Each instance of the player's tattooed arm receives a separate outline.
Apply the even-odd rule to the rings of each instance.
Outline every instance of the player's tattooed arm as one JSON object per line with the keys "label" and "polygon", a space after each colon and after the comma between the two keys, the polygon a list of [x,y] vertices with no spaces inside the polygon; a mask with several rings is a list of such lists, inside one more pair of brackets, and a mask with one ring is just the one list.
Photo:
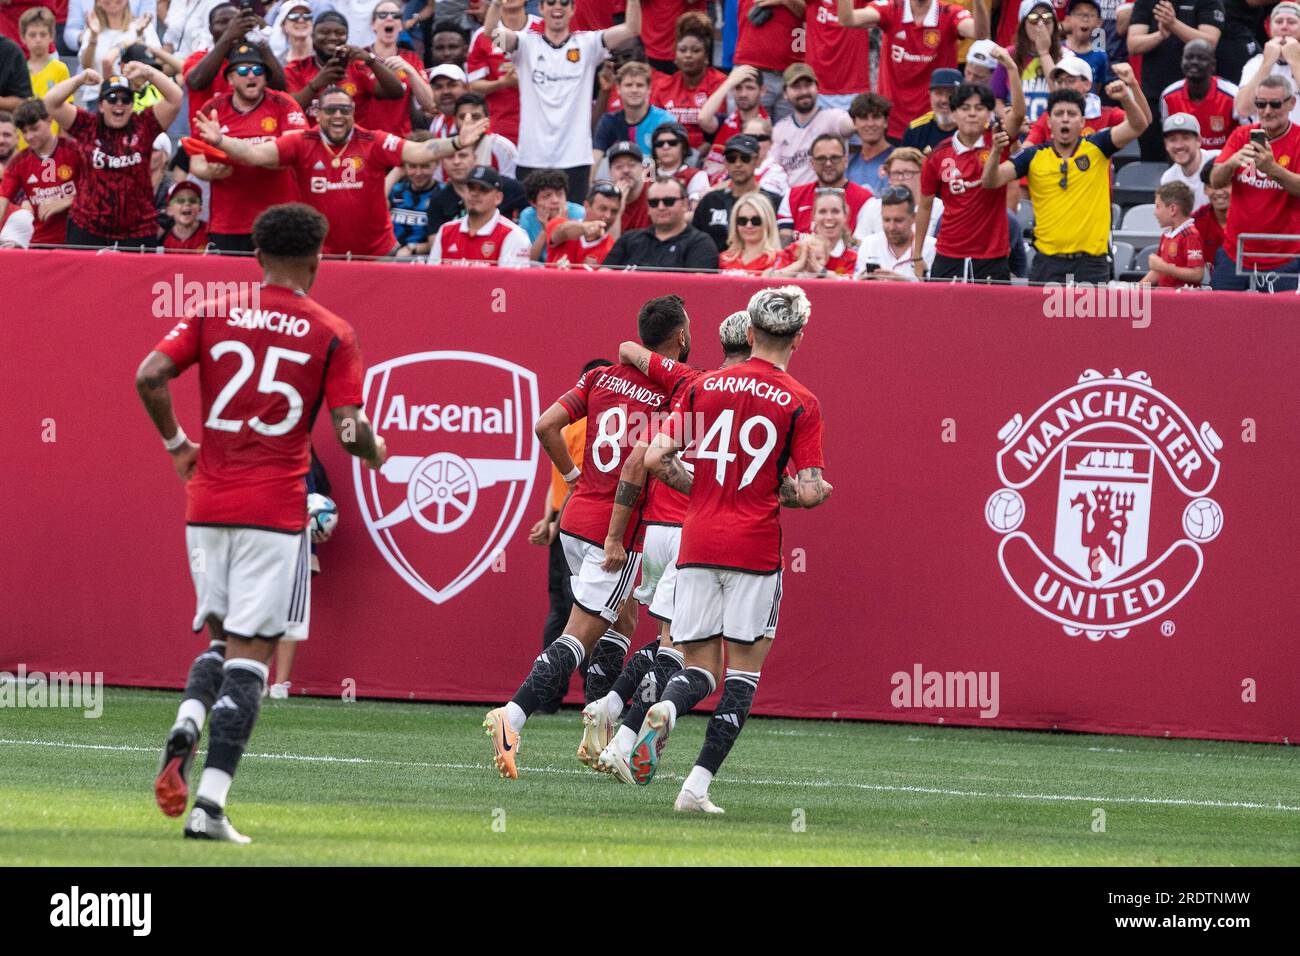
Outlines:
{"label": "player's tattooed arm", "polygon": [[822,478],[822,468],[805,468],[798,471],[797,486],[797,498],[801,507],[808,508],[817,507],[830,497],[834,487]]}
{"label": "player's tattooed arm", "polygon": [[779,499],[781,507],[792,508],[799,508],[803,506],[799,500],[797,478],[788,474],[783,474],[779,487]]}
{"label": "player's tattooed arm", "polygon": [[336,435],[340,443],[348,453],[359,458],[369,467],[377,470],[383,465],[387,457],[386,443],[383,438],[375,433],[365,413],[359,406],[347,405],[330,409]]}
{"label": "player's tattooed arm", "polygon": [[651,353],[648,349],[636,342],[626,341],[620,344],[619,355],[620,363],[634,366],[644,374],[648,374]]}

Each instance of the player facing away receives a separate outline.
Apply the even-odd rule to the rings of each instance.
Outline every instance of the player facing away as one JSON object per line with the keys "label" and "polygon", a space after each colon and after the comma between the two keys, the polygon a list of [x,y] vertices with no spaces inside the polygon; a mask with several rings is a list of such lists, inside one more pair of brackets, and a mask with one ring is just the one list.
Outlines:
{"label": "player facing away", "polygon": [[[649,709],[632,751],[631,768],[637,783],[649,784],[676,718],[687,713],[715,689],[726,662],[722,696],[706,730],[704,745],[674,804],[677,811],[723,812],[709,800],[708,787],[745,723],[776,628],[781,594],[782,551],[779,507],[817,507],[829,497],[833,487],[823,479],[822,414],[816,398],[786,371],[793,353],[800,347],[810,312],[809,301],[797,286],[763,289],[749,302],[751,358],[728,369],[709,373],[689,387],[646,454],[646,467],[657,479],[689,495],[679,551],[672,638],[684,648],[685,668],[668,682],[661,700]],[[683,466],[681,428],[688,420],[699,437],[694,448],[694,474]],[[786,474],[787,463],[796,471],[794,478]]]}
{"label": "player facing away", "polygon": [[[604,699],[619,674],[635,627],[635,602],[627,602],[639,567],[639,503],[623,543],[633,555],[619,571],[604,570],[604,546],[620,470],[638,431],[647,435],[667,413],[666,393],[635,367],[621,365],[592,369],[543,413],[534,427],[539,441],[571,488],[561,513],[559,534],[570,569],[574,603],[563,634],[536,658],[530,672],[509,703],[488,713],[483,724],[494,745],[494,763],[503,777],[518,778],[519,733],[529,715],[543,702],[560,697],[577,665],[590,655],[585,691],[588,702]],[[638,336],[646,347],[675,361],[685,360],[691,347],[689,320],[679,297],[670,295],[649,300],[638,310]],[[593,763],[610,740],[623,705],[620,699],[616,706],[583,713],[584,735],[577,756],[585,763]],[[566,424],[587,416],[583,469],[575,467],[561,433]]]}
{"label": "player facing away", "polygon": [[[318,270],[328,222],[318,211],[297,203],[270,207],[255,219],[252,235],[264,277],[252,309],[213,299],[179,321],[144,360],[136,375],[137,389],[186,488],[186,547],[197,597],[193,628],[197,632],[207,623],[211,637],[210,647],[193,661],[175,723],[167,737],[155,786],[156,801],[167,816],[181,816],[188,804],[190,767],[206,717],[211,716],[207,759],[184,830],[185,837],[240,843],[251,841],[233,828],[224,810],[232,780],[258,717],[263,689],[278,640],[305,609],[309,552],[305,483],[313,419],[323,400],[330,407],[336,434],[344,448],[374,469],[384,464],[386,447],[363,413],[363,362],[350,324],[306,297]],[[197,364],[204,432],[200,445],[190,441],[175,417],[168,382]]]}
{"label": "player facing away", "polygon": [[[610,693],[622,693],[623,686],[635,690],[632,702],[611,742],[604,748],[594,769],[611,774],[622,783],[635,783],[628,760],[649,707],[657,702],[668,681],[683,668],[683,652],[672,645],[671,632],[681,528],[688,500],[684,494],[655,480],[647,484],[644,461],[649,442],[640,439],[629,454],[620,474],[605,547],[605,571],[619,570],[628,559],[621,543],[643,484],[646,488],[642,519],[646,529],[642,557],[642,584],[633,594],[660,623],[657,641],[636,651]],[[620,345],[620,361],[635,366],[667,391],[672,405],[705,373],[682,362],[674,363],[631,341]],[[724,355],[723,370],[750,358],[748,310],[735,312],[721,323],[719,334]]]}

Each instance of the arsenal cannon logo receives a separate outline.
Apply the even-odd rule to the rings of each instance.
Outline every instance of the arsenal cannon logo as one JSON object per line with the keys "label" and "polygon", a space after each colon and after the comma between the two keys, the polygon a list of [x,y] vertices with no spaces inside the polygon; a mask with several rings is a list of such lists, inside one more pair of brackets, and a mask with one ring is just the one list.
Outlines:
{"label": "arsenal cannon logo", "polygon": [[535,373],[497,357],[470,352],[442,351],[405,355],[369,368],[365,384],[365,412],[388,443],[389,459],[378,473],[364,469],[354,460],[353,472],[360,512],[374,543],[394,571],[428,600],[441,604],[471,585],[489,566],[517,529],[528,501],[537,468],[539,448],[532,426],[539,413]]}
{"label": "arsenal cannon logo", "polygon": [[1218,478],[1221,440],[1207,421],[1197,428],[1175,403],[1154,389],[1145,371],[1123,376],[1117,369],[1109,377],[1090,369],[1071,387],[1050,399],[1026,420],[1018,413],[997,434],[1003,445],[996,458],[1001,487],[987,500],[985,520],[1001,537],[998,554],[1003,575],[1019,598],[1072,635],[1086,634],[1090,640],[1125,637],[1131,628],[1164,614],[1192,589],[1204,565],[1203,545],[1218,536],[1224,523],[1221,507],[1209,496]]}

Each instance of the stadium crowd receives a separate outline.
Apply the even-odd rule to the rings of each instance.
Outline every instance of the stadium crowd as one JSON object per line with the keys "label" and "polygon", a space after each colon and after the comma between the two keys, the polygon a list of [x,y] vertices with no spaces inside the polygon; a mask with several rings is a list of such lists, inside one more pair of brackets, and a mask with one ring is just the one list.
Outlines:
{"label": "stadium crowd", "polygon": [[252,222],[265,207],[299,198],[328,216],[327,254],[513,267],[670,269],[885,281],[1109,281],[1272,291],[1296,288],[1300,254],[1300,152],[1296,84],[1300,69],[1300,3],[1250,0],[991,0],[529,0],[45,0],[6,0],[0,9],[0,245],[250,253]]}

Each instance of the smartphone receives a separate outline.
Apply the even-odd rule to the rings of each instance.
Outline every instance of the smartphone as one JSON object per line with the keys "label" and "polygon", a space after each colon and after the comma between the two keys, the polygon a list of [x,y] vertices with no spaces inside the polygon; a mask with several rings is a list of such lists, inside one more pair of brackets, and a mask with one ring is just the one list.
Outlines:
{"label": "smartphone", "polygon": [[880,264],[875,262],[867,262],[864,267],[864,272],[869,274],[877,272],[880,268]]}
{"label": "smartphone", "polygon": [[1261,129],[1255,129],[1250,131],[1250,138],[1251,142],[1259,146],[1267,146],[1267,135],[1265,131]]}

